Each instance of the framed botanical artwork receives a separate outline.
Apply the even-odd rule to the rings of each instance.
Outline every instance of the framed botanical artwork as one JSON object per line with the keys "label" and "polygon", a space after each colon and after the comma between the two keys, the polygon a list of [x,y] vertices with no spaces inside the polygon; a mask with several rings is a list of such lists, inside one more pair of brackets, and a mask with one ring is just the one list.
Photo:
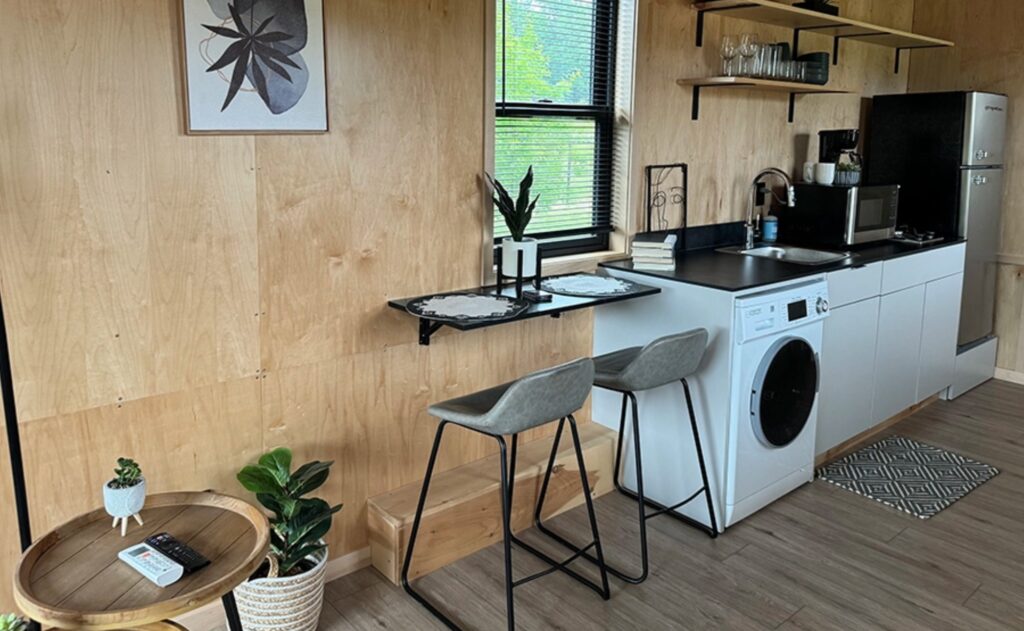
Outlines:
{"label": "framed botanical artwork", "polygon": [[323,10],[322,0],[182,0],[187,127],[189,133],[322,133],[328,130]]}

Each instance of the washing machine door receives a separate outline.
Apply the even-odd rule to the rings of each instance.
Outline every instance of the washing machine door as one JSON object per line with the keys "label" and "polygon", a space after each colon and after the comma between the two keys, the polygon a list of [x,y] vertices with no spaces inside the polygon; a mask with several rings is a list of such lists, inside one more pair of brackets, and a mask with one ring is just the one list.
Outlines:
{"label": "washing machine door", "polygon": [[796,439],[808,423],[817,396],[819,371],[817,354],[806,340],[794,337],[777,340],[764,356],[756,373],[752,388],[751,417],[754,433],[762,444],[770,448],[784,447]]}

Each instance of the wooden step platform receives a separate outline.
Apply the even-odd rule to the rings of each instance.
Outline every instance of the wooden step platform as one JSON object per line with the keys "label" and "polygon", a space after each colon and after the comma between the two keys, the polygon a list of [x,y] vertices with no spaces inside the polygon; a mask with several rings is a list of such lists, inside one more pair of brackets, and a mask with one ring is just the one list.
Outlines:
{"label": "wooden step platform", "polygon": [[[428,497],[410,577],[421,576],[500,541],[502,537],[499,468],[499,457],[495,455],[434,475]],[[398,584],[422,482],[417,482],[367,500],[372,565],[391,581]],[[513,502],[512,527],[516,532],[532,527],[533,513],[553,439],[547,438],[520,445]],[[597,497],[614,490],[612,478],[616,433],[593,422],[579,427],[592,496]],[[582,504],[584,500],[568,426],[564,432],[545,504],[545,519]]]}

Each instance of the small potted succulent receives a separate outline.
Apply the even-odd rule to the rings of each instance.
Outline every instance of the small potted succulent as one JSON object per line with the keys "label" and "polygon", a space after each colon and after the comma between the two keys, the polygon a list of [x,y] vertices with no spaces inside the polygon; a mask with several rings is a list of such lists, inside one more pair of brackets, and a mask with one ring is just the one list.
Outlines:
{"label": "small potted succulent", "polygon": [[105,484],[103,488],[103,495],[105,510],[114,518],[112,527],[117,527],[119,522],[121,526],[121,535],[125,537],[129,518],[134,517],[140,526],[144,524],[139,514],[145,504],[146,490],[146,481],[138,464],[132,458],[118,458],[115,470],[116,477]]}
{"label": "small potted succulent", "polygon": [[13,613],[8,613],[6,614],[0,614],[0,631],[27,631],[29,624],[27,620]]}
{"label": "small potted succulent", "polygon": [[324,538],[332,524],[333,515],[341,509],[341,505],[332,506],[322,499],[303,497],[325,484],[332,462],[313,461],[291,471],[292,453],[288,448],[277,448],[261,456],[256,464],[244,467],[236,476],[242,486],[256,495],[257,501],[271,513],[271,549],[267,560],[248,581],[234,590],[243,627],[249,631],[267,631],[285,629],[292,631],[314,631],[317,627],[322,604],[327,548]]}
{"label": "small potted succulent", "polygon": [[861,178],[861,165],[854,162],[840,162],[836,168],[836,174],[834,184],[838,186],[856,186],[860,184]]}
{"label": "small potted succulent", "polygon": [[520,184],[518,198],[514,201],[504,186],[489,174],[484,173],[491,190],[493,202],[505,220],[510,236],[503,239],[501,247],[502,271],[505,276],[516,276],[518,267],[518,253],[523,252],[523,278],[532,278],[538,273],[537,262],[538,243],[536,239],[525,237],[526,230],[530,222],[539,197],[530,200],[530,192],[533,182],[533,171],[531,166]]}

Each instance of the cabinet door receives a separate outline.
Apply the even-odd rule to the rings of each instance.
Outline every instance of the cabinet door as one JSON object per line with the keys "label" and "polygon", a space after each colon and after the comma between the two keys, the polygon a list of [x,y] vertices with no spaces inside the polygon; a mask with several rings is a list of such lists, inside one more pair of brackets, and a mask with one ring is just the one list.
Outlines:
{"label": "cabinet door", "polygon": [[925,285],[918,285],[882,297],[880,302],[878,339],[875,366],[875,393],[874,412],[875,422],[883,422],[916,403],[921,350],[921,332],[925,300]]}
{"label": "cabinet door", "polygon": [[875,361],[880,299],[877,297],[833,309],[824,323],[821,377],[816,453],[820,454],[871,428],[875,423],[872,413],[875,383]]}
{"label": "cabinet door", "polygon": [[921,340],[921,359],[918,382],[917,401],[921,401],[945,389],[953,383],[954,376],[963,279],[963,273],[927,283],[926,288]]}

